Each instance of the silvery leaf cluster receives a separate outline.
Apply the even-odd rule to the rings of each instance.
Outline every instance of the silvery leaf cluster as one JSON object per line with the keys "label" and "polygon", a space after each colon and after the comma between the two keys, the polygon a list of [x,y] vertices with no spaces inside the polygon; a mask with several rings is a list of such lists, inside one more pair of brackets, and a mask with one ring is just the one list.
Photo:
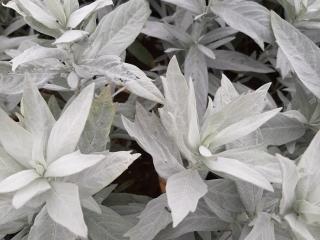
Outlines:
{"label": "silvery leaf cluster", "polygon": [[[125,0],[7,0],[0,7],[0,239],[27,240],[244,240],[320,240],[320,31],[320,0]],[[132,185],[144,184],[131,179],[122,183],[118,177],[125,173],[136,175],[132,163],[142,166],[139,171],[160,181],[153,187],[158,191],[153,197],[128,189]],[[143,168],[145,162],[152,164],[154,171]]]}

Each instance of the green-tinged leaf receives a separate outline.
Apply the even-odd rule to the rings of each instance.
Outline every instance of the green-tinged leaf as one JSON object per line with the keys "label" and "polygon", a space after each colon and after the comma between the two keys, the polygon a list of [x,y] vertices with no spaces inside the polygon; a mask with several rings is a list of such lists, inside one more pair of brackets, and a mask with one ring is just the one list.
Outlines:
{"label": "green-tinged leaf", "polygon": [[83,130],[85,126],[86,121],[89,114],[94,93],[94,84],[91,84],[83,90],[81,92],[72,102],[65,110],[60,117],[53,127],[49,137],[47,151],[47,161],[50,163],[62,156],[70,153],[74,151],[77,145]]}
{"label": "green-tinged leaf", "polygon": [[79,143],[79,147],[83,153],[101,152],[106,150],[107,143],[109,142],[109,133],[114,119],[116,108],[115,104],[113,102],[110,90],[110,88],[104,88],[98,97],[94,99],[90,112],[89,116],[87,121]]}
{"label": "green-tinged leaf", "polygon": [[168,200],[168,204],[171,210],[173,222],[173,227],[175,227],[182,222],[185,217],[190,213],[188,212],[193,212],[196,210],[199,199],[203,197],[208,191],[207,186],[201,178],[198,171],[189,169],[175,174],[168,178],[166,188],[167,196]]}
{"label": "green-tinged leaf", "polygon": [[141,43],[137,40],[136,39],[128,48],[128,52],[129,52],[138,60],[142,63],[151,68],[153,68],[155,64],[154,61],[154,59],[152,55],[148,49]]}
{"label": "green-tinged leaf", "polygon": [[47,198],[46,204],[46,208],[51,219],[57,223],[65,227],[73,233],[81,237],[86,238],[88,233],[87,227],[85,223],[80,203],[79,194],[77,185],[71,183],[57,182],[51,182],[52,189]]}

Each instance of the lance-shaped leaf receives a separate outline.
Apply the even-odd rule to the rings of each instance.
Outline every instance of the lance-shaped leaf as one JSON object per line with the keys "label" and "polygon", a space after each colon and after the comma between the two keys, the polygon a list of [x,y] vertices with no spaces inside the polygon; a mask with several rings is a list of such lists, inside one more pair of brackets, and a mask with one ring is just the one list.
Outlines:
{"label": "lance-shaped leaf", "polygon": [[320,161],[319,157],[320,151],[320,133],[318,130],[318,132],[314,137],[307,149],[302,156],[298,164],[298,168],[302,170],[307,174],[307,173],[311,174],[318,170],[320,165]]}
{"label": "lance-shaped leaf", "polygon": [[271,19],[272,27],[276,40],[279,46],[296,73],[305,86],[316,96],[320,99],[320,71],[319,67],[320,61],[320,51],[317,45],[307,37],[289,23],[281,18],[274,12],[271,15]]}
{"label": "lance-shaped leaf", "polygon": [[296,197],[295,196],[295,190],[299,179],[299,175],[298,170],[294,162],[293,161],[281,156],[282,155],[277,155],[281,168],[282,174],[282,200],[281,198],[279,209],[280,207],[280,214],[285,214],[292,208]]}
{"label": "lance-shaped leaf", "polygon": [[41,179],[37,179],[25,187],[19,190],[15,193],[13,198],[12,201],[13,206],[17,209],[18,209],[25,205],[28,201],[44,192],[48,191],[51,187],[47,180],[42,178]]}
{"label": "lance-shaped leaf", "polygon": [[304,240],[315,240],[317,239],[313,236],[312,235],[308,229],[305,223],[301,221],[297,215],[293,213],[286,215],[284,218],[288,223],[295,236],[299,239]]}
{"label": "lance-shaped leaf", "polygon": [[263,213],[258,213],[258,215],[255,221],[254,220],[254,225],[250,233],[246,236],[244,240],[275,240],[274,224],[273,223],[271,220],[271,216],[269,214]]}
{"label": "lance-shaped leaf", "polygon": [[122,119],[125,128],[131,137],[135,138],[138,143],[146,151],[152,156],[154,165],[157,172],[162,178],[166,179],[171,176],[171,175],[183,170],[182,162],[179,151],[172,140],[167,134],[165,129],[162,125],[158,117],[155,116],[155,114],[150,114],[138,103],[136,107],[136,112],[134,124],[124,117]]}
{"label": "lance-shaped leaf", "polygon": [[52,189],[47,197],[46,206],[47,210],[50,217],[57,223],[65,227],[73,233],[81,237],[86,238],[88,232],[87,227],[85,223],[80,203],[78,187],[77,185],[71,183],[57,182],[51,182]]}
{"label": "lance-shaped leaf", "polygon": [[77,236],[73,234],[68,230],[64,227],[57,223],[52,220],[48,214],[46,207],[43,207],[40,212],[36,217],[32,226],[30,230],[28,239],[37,240],[44,240],[42,239],[51,240],[74,240],[78,237]]}
{"label": "lance-shaped leaf", "polygon": [[60,27],[56,17],[50,14],[44,6],[36,3],[36,1],[28,0],[16,0],[13,2],[15,2],[19,10],[18,12],[23,14],[23,16],[30,16],[35,20],[50,29],[59,29]]}
{"label": "lance-shaped leaf", "polygon": [[65,32],[53,43],[56,44],[60,44],[73,43],[77,41],[81,40],[88,36],[89,33],[85,31],[79,30],[70,30]]}
{"label": "lance-shaped leaf", "polygon": [[12,70],[14,71],[21,65],[32,61],[39,60],[47,58],[53,58],[61,60],[65,59],[67,57],[66,52],[62,50],[57,48],[50,48],[39,46],[34,46],[32,47],[27,49],[22,53],[16,57],[11,60],[12,64]]}
{"label": "lance-shaped leaf", "polygon": [[103,161],[92,167],[74,176],[71,176],[66,179],[70,182],[74,182],[80,187],[81,193],[91,196],[96,193],[100,191],[108,185],[124,172],[133,162],[135,160],[141,155],[139,154],[132,154],[128,151],[120,151],[116,152],[112,152],[104,153],[105,157]]}
{"label": "lance-shaped leaf", "polygon": [[252,1],[238,0],[230,0],[226,1],[214,1],[212,4],[211,9],[214,13],[220,17],[229,25],[233,28],[239,31],[244,33],[252,38],[263,50],[264,46],[264,42],[271,43],[273,38],[270,23],[270,14],[268,9],[257,3]]}
{"label": "lance-shaped leaf", "polygon": [[24,170],[14,174],[6,178],[2,181],[0,183],[0,193],[6,193],[15,191],[20,189],[24,187],[35,180],[41,177],[39,176],[36,171],[32,169],[29,170]]}
{"label": "lance-shaped leaf", "polygon": [[196,210],[199,199],[203,197],[208,191],[207,186],[201,178],[197,170],[188,169],[174,175],[170,177],[167,181],[166,189],[168,201],[168,204],[171,210],[172,214],[173,223],[173,227],[176,227],[190,212],[194,212]]}
{"label": "lance-shaped leaf", "polygon": [[223,157],[219,157],[215,159],[207,159],[203,160],[206,166],[213,172],[217,174],[233,180],[237,180],[239,179],[252,184],[269,191],[273,191],[273,187],[265,177],[260,173],[252,167],[237,160]]}
{"label": "lance-shaped leaf", "polygon": [[217,134],[213,134],[206,139],[206,142],[215,147],[221,146],[246,136],[258,129],[261,126],[270,119],[280,112],[281,108],[271,110],[260,114],[254,115],[250,117],[243,119],[238,122],[231,125],[225,128],[218,133]]}
{"label": "lance-shaped leaf", "polygon": [[217,179],[211,180],[206,182],[208,186],[208,193],[204,196],[204,200],[212,212],[213,211],[220,219],[226,222],[233,222],[236,217],[239,213],[243,212],[244,209],[241,203],[237,189],[235,184],[233,181],[225,179]]}
{"label": "lance-shaped leaf", "polygon": [[263,139],[265,145],[282,145],[296,140],[303,136],[305,132],[305,128],[303,124],[296,119],[288,117],[284,114],[280,113],[278,114],[263,125],[260,128]]}
{"label": "lance-shaped leaf", "polygon": [[88,17],[93,13],[98,10],[106,6],[111,5],[113,4],[112,0],[97,0],[92,3],[74,11],[75,12],[72,12],[69,18],[67,23],[67,27],[72,28],[76,28],[82,21]]}
{"label": "lance-shaped leaf", "polygon": [[65,155],[54,161],[48,166],[45,173],[45,177],[63,177],[72,175],[80,172],[86,169],[95,165],[105,158],[105,155],[91,154],[81,154],[79,150],[75,152],[70,154]]}
{"label": "lance-shaped leaf", "polygon": [[106,150],[106,147],[109,140],[109,134],[113,121],[115,113],[115,104],[113,103],[110,89],[109,87],[103,89],[98,97],[93,101],[89,116],[87,121],[79,143],[79,147],[82,153],[102,152]]}
{"label": "lance-shaped leaf", "polygon": [[215,50],[213,51],[216,57],[214,60],[207,61],[207,63],[210,68],[222,70],[227,70],[245,72],[246,72],[269,73],[275,71],[266,65],[244,54],[234,51],[226,50],[222,50],[218,49],[220,50]]}
{"label": "lance-shaped leaf", "polygon": [[47,155],[47,160],[49,163],[57,159],[62,156],[70,153],[74,151],[79,140],[83,130],[90,110],[94,92],[94,84],[91,84],[83,90],[81,92],[72,102],[66,109],[55,124],[51,132],[48,140]]}
{"label": "lance-shaped leaf", "polygon": [[147,1],[143,0],[131,0],[121,5],[110,13],[105,16],[100,22],[97,28],[94,33],[90,36],[91,46],[87,50],[86,54],[85,54],[87,58],[94,58],[98,56],[107,55],[115,55],[119,56],[135,39],[137,37],[150,14],[150,10]]}
{"label": "lance-shaped leaf", "polygon": [[208,211],[208,207],[204,201],[200,200],[197,208],[195,212],[189,214],[179,225],[175,227],[169,226],[158,234],[154,240],[164,240],[175,239],[184,240],[188,239],[186,233],[192,233],[192,237],[190,240],[195,238],[193,236],[194,232],[200,232],[223,231],[228,229],[229,224],[221,220],[218,216],[214,214],[210,211]]}
{"label": "lance-shaped leaf", "polygon": [[17,162],[26,167],[30,166],[29,164],[32,158],[32,137],[30,133],[23,128],[19,124],[15,122],[0,108],[0,142],[3,147],[9,155],[13,157]]}
{"label": "lance-shaped leaf", "polygon": [[132,240],[138,240],[142,239],[147,240],[151,240],[163,229],[170,223],[172,222],[172,218],[168,208],[167,198],[165,194],[163,194],[157,198],[150,201],[142,212],[139,216],[139,222],[125,234],[125,237],[129,237]]}
{"label": "lance-shaped leaf", "polygon": [[[206,109],[207,104],[208,86],[208,76],[207,65],[205,56],[196,45],[190,48],[186,56],[184,67],[185,78],[189,81],[190,79],[193,81],[195,92],[197,108],[198,113],[199,117],[203,116]],[[190,83],[189,86],[190,88]]]}
{"label": "lance-shaped leaf", "polygon": [[124,239],[123,235],[129,230],[132,225],[131,223],[110,208],[101,205],[102,214],[98,214],[90,211],[85,211],[85,218],[88,225],[90,239],[95,240],[107,239],[120,240]]}
{"label": "lance-shaped leaf", "polygon": [[193,13],[197,14],[197,15],[201,14],[204,9],[202,8],[205,7],[201,4],[202,2],[198,0],[162,0],[165,2],[173,4],[177,6],[178,7],[180,7],[192,12]]}
{"label": "lance-shaped leaf", "polygon": [[12,174],[13,174],[22,170],[23,170],[23,167],[8,154],[3,148],[4,147],[0,147],[0,181],[1,181]]}
{"label": "lance-shaped leaf", "polygon": [[[47,104],[41,95],[35,83],[30,79],[29,75],[26,75],[22,103],[24,119],[24,123],[26,127],[26,129],[32,133],[34,140],[36,138],[42,141],[47,139],[54,124],[55,120]],[[43,149],[41,149],[43,155]],[[35,157],[40,157],[39,155]]]}
{"label": "lance-shaped leaf", "polygon": [[163,96],[159,89],[155,85],[150,78],[148,78],[144,72],[135,66],[133,65],[122,62],[121,58],[113,55],[105,55],[95,59],[86,59],[82,61],[79,66],[75,66],[75,70],[78,75],[87,79],[91,78],[98,75],[102,75],[108,78],[104,81],[112,81],[121,86],[126,86],[127,89],[133,93],[141,97],[157,102],[162,103],[163,101]]}

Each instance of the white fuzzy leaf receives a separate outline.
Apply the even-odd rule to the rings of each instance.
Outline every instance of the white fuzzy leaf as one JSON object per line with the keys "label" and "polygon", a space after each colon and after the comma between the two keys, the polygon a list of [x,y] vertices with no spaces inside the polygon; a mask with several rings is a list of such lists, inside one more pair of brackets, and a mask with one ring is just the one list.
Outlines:
{"label": "white fuzzy leaf", "polygon": [[286,214],[291,208],[292,207],[295,200],[295,191],[299,178],[299,174],[296,166],[294,162],[293,161],[281,156],[282,155],[277,155],[281,168],[282,174],[282,200],[281,198],[279,209],[280,207],[280,214]]}
{"label": "white fuzzy leaf", "polygon": [[68,177],[68,181],[76,183],[80,188],[82,192],[91,196],[96,193],[100,191],[115,180],[119,176],[131,165],[133,161],[137,159],[141,154],[130,154],[130,152],[122,151],[117,152],[112,152],[104,153],[105,156],[103,161],[92,167],[74,176]]}
{"label": "white fuzzy leaf", "polygon": [[74,11],[75,12],[72,12],[69,18],[67,23],[67,27],[72,28],[76,28],[82,21],[88,17],[93,13],[98,10],[106,6],[111,5],[113,4],[112,0],[97,0],[92,3]]}
{"label": "white fuzzy leaf", "polygon": [[246,72],[269,73],[275,71],[266,65],[246,55],[239,52],[228,50],[222,50],[218,49],[220,50],[215,50],[213,51],[216,57],[214,60],[207,61],[208,66],[211,68],[222,70],[227,70],[245,72]]}
{"label": "white fuzzy leaf", "polygon": [[24,170],[16,173],[6,178],[0,182],[0,193],[4,193],[13,192],[20,189],[24,187],[35,180],[41,177],[32,169],[33,170]]}
{"label": "white fuzzy leaf", "polygon": [[203,10],[202,7],[203,7],[200,2],[201,1],[195,0],[162,0],[165,2],[173,4],[179,7],[183,8],[196,14],[201,14]]}
{"label": "white fuzzy leaf", "polygon": [[66,58],[66,54],[63,50],[56,48],[50,48],[39,46],[34,46],[30,48],[29,48],[24,51],[19,55],[11,60],[12,64],[12,70],[14,71],[21,65],[25,63],[26,63],[47,58],[64,59]]}
{"label": "white fuzzy leaf", "polygon": [[49,216],[57,223],[65,227],[72,232],[78,236],[86,238],[88,232],[87,227],[85,223],[80,203],[79,194],[77,185],[71,183],[57,182],[51,182],[52,189],[47,198],[46,206]]}
{"label": "white fuzzy leaf", "polygon": [[43,207],[39,214],[38,213],[30,230],[30,232],[28,238],[30,240],[45,240],[43,239],[50,240],[75,240],[77,237],[65,228],[59,224],[58,224],[52,220],[48,214],[46,207]]}
{"label": "white fuzzy leaf", "polygon": [[271,216],[265,213],[259,213],[254,223],[254,224],[253,228],[249,234],[244,240],[275,240],[274,225],[272,221],[271,220]]}
{"label": "white fuzzy leaf", "polygon": [[257,3],[252,1],[236,0],[230,0],[226,1],[214,1],[212,5],[211,10],[225,21],[229,25],[233,28],[246,34],[252,38],[263,49],[264,47],[264,42],[272,43],[272,33],[270,25],[270,14],[268,9]]}
{"label": "white fuzzy leaf", "polygon": [[87,87],[81,91],[81,92],[72,102],[66,109],[62,114],[59,119],[55,124],[50,134],[48,142],[47,153],[47,160],[49,163],[57,159],[62,156],[70,153],[74,151],[77,145],[83,130],[90,110],[94,92],[94,84],[92,84]]}
{"label": "white fuzzy leaf", "polygon": [[219,146],[229,143],[245,136],[255,131],[256,130],[266,122],[280,112],[281,108],[276,109],[272,110],[266,112],[249,117],[239,121],[225,128],[215,135],[213,135],[207,140],[211,145],[216,147]]}
{"label": "white fuzzy leaf", "polygon": [[89,58],[92,58],[103,55],[115,55],[119,56],[135,39],[137,37],[150,14],[150,10],[148,4],[145,0],[131,0],[123,4],[118,7],[110,13],[105,16],[100,22],[97,28],[94,33],[90,36],[91,46],[87,50],[87,54],[85,55]]}
{"label": "white fuzzy leaf", "polygon": [[77,151],[70,154],[65,155],[52,162],[47,168],[47,169],[45,173],[45,177],[63,177],[72,175],[80,172],[86,169],[95,165],[105,158],[105,155],[87,154],[82,154],[78,151]]}
{"label": "white fuzzy leaf", "polygon": [[32,137],[30,133],[23,128],[17,123],[15,122],[0,108],[0,142],[7,153],[11,156],[18,162],[22,165],[26,167],[30,166],[30,162],[32,158]]}
{"label": "white fuzzy leaf", "polygon": [[166,195],[162,194],[161,196],[150,201],[142,212],[139,217],[139,222],[125,234],[125,237],[130,237],[130,240],[138,240],[142,239],[147,240],[151,240],[163,229],[170,223],[173,221],[171,215],[167,209],[168,207]]}
{"label": "white fuzzy leaf", "polygon": [[299,78],[308,89],[320,99],[320,71],[319,67],[320,61],[320,51],[317,45],[313,42],[307,37],[289,23],[281,18],[277,14],[273,13],[271,14],[272,24],[272,28],[278,44],[284,54],[290,63]]}
{"label": "white fuzzy leaf", "polygon": [[89,33],[85,31],[79,30],[71,30],[64,32],[54,43],[54,44],[58,44],[73,43],[80,40],[84,39]]}
{"label": "white fuzzy leaf", "polygon": [[207,186],[203,181],[197,171],[189,169],[190,170],[185,170],[170,177],[167,181],[166,189],[168,201],[168,204],[170,208],[172,213],[173,223],[173,227],[176,227],[190,212],[194,212],[196,210],[199,199],[203,197],[208,191]]}
{"label": "white fuzzy leaf", "polygon": [[166,179],[173,174],[183,170],[182,162],[179,151],[172,140],[167,134],[165,129],[162,125],[159,119],[154,114],[150,114],[139,104],[137,104],[136,111],[135,119],[134,123],[123,117],[122,120],[125,128],[131,137],[135,138],[139,145],[152,156],[154,165],[157,172],[162,178]]}
{"label": "white fuzzy leaf", "polygon": [[51,187],[47,180],[45,179],[37,179],[25,187],[17,191],[14,195],[12,202],[13,206],[17,209],[21,208],[23,206],[30,200],[34,197],[49,190]]}
{"label": "white fuzzy leaf", "polygon": [[213,172],[226,177],[227,178],[235,180],[239,179],[252,184],[269,191],[273,191],[273,187],[266,178],[253,168],[248,165],[241,162],[237,160],[228,158],[219,157],[216,159],[207,159],[203,161],[209,169]]}
{"label": "white fuzzy leaf", "polygon": [[319,152],[320,154],[320,132],[319,130],[317,134],[316,134],[306,150],[302,156],[298,164],[299,169],[301,169],[307,174],[311,174],[318,170],[320,165]]}
{"label": "white fuzzy leaf", "polygon": [[305,223],[301,221],[298,216],[293,213],[290,214],[285,216],[284,218],[288,223],[292,231],[297,238],[297,239],[306,240],[316,240],[316,238],[312,236]]}

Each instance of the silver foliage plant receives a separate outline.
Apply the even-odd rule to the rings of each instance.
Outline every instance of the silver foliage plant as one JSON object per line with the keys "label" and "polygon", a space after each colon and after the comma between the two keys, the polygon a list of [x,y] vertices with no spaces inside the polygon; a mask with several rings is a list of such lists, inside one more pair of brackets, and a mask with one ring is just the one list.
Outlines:
{"label": "silver foliage plant", "polygon": [[[148,0],[99,0],[93,1],[63,0],[10,0],[3,3],[0,11],[0,239],[27,240],[107,240],[320,240],[320,63],[320,0]],[[157,198],[126,193],[113,182],[135,161],[141,161],[135,142],[151,156],[156,173],[166,186]],[[149,68],[144,71],[127,61],[127,52]],[[149,40],[158,54],[156,59],[141,39]],[[120,93],[126,96],[121,102],[116,102]]]}

